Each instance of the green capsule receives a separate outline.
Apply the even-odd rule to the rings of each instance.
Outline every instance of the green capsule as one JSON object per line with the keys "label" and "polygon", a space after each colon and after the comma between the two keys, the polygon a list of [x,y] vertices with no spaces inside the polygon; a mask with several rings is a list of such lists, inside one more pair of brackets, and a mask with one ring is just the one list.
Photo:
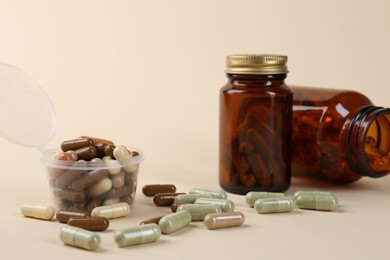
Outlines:
{"label": "green capsule", "polygon": [[189,191],[189,194],[211,194],[213,197],[214,198],[226,199],[227,197],[227,193],[224,191],[218,191],[206,189],[198,188],[194,188]]}
{"label": "green capsule", "polygon": [[294,194],[293,198],[295,199],[300,195],[308,194],[309,195],[320,195],[331,196],[335,196],[332,192],[324,191],[296,191]]}
{"label": "green capsule", "polygon": [[296,205],[301,209],[308,209],[326,211],[332,211],[338,208],[338,200],[335,196],[331,195],[322,195],[306,194],[302,194],[298,196],[297,196],[295,200]]}
{"label": "green capsule", "polygon": [[246,202],[248,206],[253,207],[254,207],[254,204],[257,199],[268,198],[279,197],[283,197],[287,196],[283,193],[271,192],[261,192],[251,191],[253,192],[248,192],[245,197]]}
{"label": "green capsule", "polygon": [[65,244],[85,249],[92,251],[96,250],[100,247],[101,239],[99,235],[95,233],[79,228],[71,226],[66,226],[61,229],[60,236],[61,241]]}
{"label": "green capsule", "polygon": [[180,194],[175,197],[174,202],[185,203],[193,203],[199,198],[212,198],[212,195],[210,194]]}
{"label": "green capsule", "polygon": [[257,212],[262,214],[265,213],[275,213],[288,212],[292,211],[295,207],[294,200],[290,197],[278,197],[274,198],[269,198],[259,199],[255,201],[254,207]]}
{"label": "green capsule", "polygon": [[217,213],[222,211],[219,205],[210,205],[190,204],[183,204],[178,207],[176,212],[184,210],[188,211],[191,215],[191,220],[194,221],[199,221],[204,219],[206,215],[213,213]]}
{"label": "green capsule", "polygon": [[195,201],[195,204],[214,205],[216,205],[220,207],[223,213],[224,212],[233,212],[235,208],[235,205],[233,201],[225,199],[207,198],[200,198]]}
{"label": "green capsule", "polygon": [[159,220],[159,226],[161,230],[162,233],[167,234],[174,232],[185,227],[189,225],[191,221],[191,215],[188,211],[184,210],[181,211],[169,214],[163,217]]}
{"label": "green capsule", "polygon": [[116,243],[119,247],[123,247],[135,245],[148,243],[156,241],[160,238],[161,234],[161,230],[159,226],[154,223],[146,224],[133,227],[122,230],[116,231],[114,234],[114,238]]}

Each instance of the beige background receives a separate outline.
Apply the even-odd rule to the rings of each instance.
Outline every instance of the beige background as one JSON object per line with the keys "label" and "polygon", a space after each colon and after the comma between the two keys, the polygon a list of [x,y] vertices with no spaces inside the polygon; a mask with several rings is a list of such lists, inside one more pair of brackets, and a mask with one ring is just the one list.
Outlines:
{"label": "beige background", "polygon": [[58,146],[61,141],[74,138],[84,134],[112,139],[117,143],[138,147],[144,151],[146,158],[141,167],[136,205],[128,218],[112,221],[109,231],[101,233],[102,247],[95,253],[64,246],[58,238],[60,223],[23,218],[19,212],[20,205],[27,203],[51,203],[44,169],[39,160],[41,154],[35,149],[16,146],[1,139],[3,169],[1,173],[2,178],[0,220],[1,259],[37,256],[46,259],[92,258],[173,259],[249,258],[266,259],[388,259],[390,178],[374,179],[365,178],[349,186],[330,186],[315,182],[307,183],[294,179],[288,194],[300,189],[324,189],[334,191],[339,198],[341,206],[335,213],[296,210],[289,214],[259,215],[245,205],[243,196],[228,194],[238,209],[246,214],[246,223],[243,227],[214,231],[205,230],[202,223],[192,223],[189,228],[170,235],[165,235],[156,243],[122,249],[115,246],[112,235],[114,230],[138,224],[144,219],[170,210],[154,207],[151,201],[140,193],[142,185],[153,183],[174,183],[182,192],[196,186],[219,190],[217,175],[218,135],[218,91],[226,81],[224,73],[226,55],[236,53],[278,53],[289,55],[287,84],[355,89],[364,93],[378,105],[389,107],[390,14],[390,1],[361,1],[315,1],[311,0],[281,1],[202,1],[184,1],[176,0],[154,1],[77,0],[57,1],[1,0],[0,5],[0,60],[21,68],[33,76],[43,87],[54,104],[58,120],[57,134],[50,146]]}

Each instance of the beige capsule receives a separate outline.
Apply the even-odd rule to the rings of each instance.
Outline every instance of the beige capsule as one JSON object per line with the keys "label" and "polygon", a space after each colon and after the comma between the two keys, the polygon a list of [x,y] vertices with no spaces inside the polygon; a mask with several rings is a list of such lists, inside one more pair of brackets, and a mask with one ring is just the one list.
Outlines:
{"label": "beige capsule", "polygon": [[243,224],[245,220],[245,215],[241,212],[237,211],[235,212],[224,212],[214,213],[206,215],[203,221],[204,225],[209,229],[218,229],[223,228],[234,227],[239,226]]}
{"label": "beige capsule", "polygon": [[55,214],[55,208],[52,206],[47,206],[29,205],[23,205],[21,208],[21,212],[23,216],[28,217],[39,219],[49,220],[53,218]]}

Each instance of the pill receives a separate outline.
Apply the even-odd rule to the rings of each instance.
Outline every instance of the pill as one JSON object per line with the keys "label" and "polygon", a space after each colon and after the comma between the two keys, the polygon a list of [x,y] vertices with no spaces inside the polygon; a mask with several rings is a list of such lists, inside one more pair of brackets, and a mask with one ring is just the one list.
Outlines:
{"label": "pill", "polygon": [[113,154],[116,160],[117,160],[123,164],[127,165],[122,167],[127,172],[133,172],[137,169],[137,165],[133,158],[132,159],[132,155],[124,146],[120,145],[118,147],[117,145],[113,151]]}
{"label": "pill", "polygon": [[224,191],[218,191],[206,189],[198,188],[194,188],[189,191],[189,194],[210,194],[215,198],[226,199],[227,197],[227,193]]}
{"label": "pill", "polygon": [[89,146],[93,146],[94,144],[94,143],[91,139],[87,138],[80,138],[82,139],[69,140],[62,142],[61,146],[61,150],[65,152],[69,150],[77,150],[77,149]]}
{"label": "pill", "polygon": [[122,169],[120,163],[116,160],[115,160],[108,156],[104,156],[103,159],[108,168],[108,172],[109,170],[110,174],[114,174],[113,175],[120,173]]}
{"label": "pill", "polygon": [[171,210],[172,212],[176,212],[178,207],[181,205],[185,204],[189,204],[187,203],[174,202],[171,206]]}
{"label": "pill", "polygon": [[[67,187],[69,185],[77,178],[85,172],[81,170],[77,170],[71,169],[65,171],[59,176],[55,179],[55,186],[62,189],[63,188]],[[80,163],[76,162],[78,163],[75,163],[75,166]]]}
{"label": "pill", "polygon": [[71,187],[72,189],[76,191],[80,191],[90,187],[91,186],[104,178],[108,176],[108,171],[105,169],[99,169],[101,170],[96,170],[90,171],[84,174],[84,175],[72,182]]}
{"label": "pill", "polygon": [[306,194],[313,195],[320,195],[331,196],[335,196],[332,192],[324,191],[306,191],[300,190],[302,191],[296,191],[293,196],[294,200],[295,199],[300,195]]}
{"label": "pill", "polygon": [[175,197],[174,202],[178,202],[193,203],[199,198],[212,198],[212,195],[210,194],[183,194]]}
{"label": "pill", "polygon": [[104,217],[109,219],[116,218],[124,217],[128,215],[130,211],[130,205],[124,202],[108,205],[95,207],[90,214],[95,217]]}
{"label": "pill", "polygon": [[83,147],[73,151],[77,154],[77,158],[80,160],[84,160],[88,161],[96,157],[97,151],[95,147],[93,146],[86,146],[88,147]]}
{"label": "pill", "polygon": [[105,195],[108,198],[113,198],[122,197],[131,194],[133,191],[133,187],[131,186],[127,186],[127,185],[125,186],[120,187],[122,188],[115,189],[113,188],[106,192]]}
{"label": "pill", "polygon": [[259,199],[255,201],[254,207],[257,213],[262,213],[260,214],[267,213],[275,213],[288,212],[292,211],[295,207],[295,203],[291,197],[275,197],[273,198],[269,198]]}
{"label": "pill", "polygon": [[77,227],[85,229],[91,231],[102,231],[106,230],[109,226],[109,221],[107,218],[103,217],[93,217],[89,216],[91,217],[81,217],[83,218],[78,217],[74,218],[70,218],[67,223],[68,225]]}
{"label": "pill", "polygon": [[77,161],[77,154],[72,151],[66,151],[68,152],[63,152],[59,154],[59,155],[54,158],[58,160],[69,161]]}
{"label": "pill", "polygon": [[49,205],[49,206],[29,205],[22,205],[21,210],[22,215],[26,217],[34,218],[38,219],[49,220],[53,218],[55,214],[55,209],[54,207]]}
{"label": "pill", "polygon": [[89,213],[90,212],[96,207],[101,206],[103,202],[102,199],[98,198],[93,198],[95,199],[90,200],[87,205],[86,209]]}
{"label": "pill", "polygon": [[332,211],[338,208],[338,201],[336,197],[332,195],[324,195],[306,194],[302,194],[295,198],[296,205],[301,209],[308,209],[326,211]]}
{"label": "pill", "polygon": [[203,220],[206,215],[213,213],[221,212],[222,211],[219,205],[209,205],[203,204],[205,205],[199,204],[183,204],[178,207],[176,212],[178,212],[184,210],[188,211],[191,215],[191,220],[194,221],[198,221]]}
{"label": "pill", "polygon": [[203,222],[207,229],[215,229],[239,226],[243,224],[245,220],[245,215],[241,212],[222,212],[218,213],[215,213],[209,214],[204,218]]}
{"label": "pill", "polygon": [[170,206],[175,202],[175,198],[179,195],[183,195],[185,193],[158,193],[160,194],[156,194],[153,198],[153,201],[156,206]]}
{"label": "pill", "polygon": [[94,146],[96,150],[96,157],[99,158],[104,158],[102,157],[106,156],[105,150],[107,146],[107,144],[103,143],[95,143]]}
{"label": "pill", "polygon": [[216,205],[220,207],[223,213],[224,212],[230,212],[234,211],[235,207],[235,205],[233,201],[225,199],[207,198],[198,198],[197,200],[196,198],[195,204],[210,205]]}
{"label": "pill", "polygon": [[100,247],[101,239],[99,235],[95,233],[76,227],[70,226],[66,226],[61,229],[60,234],[60,238],[61,240],[64,244],[73,246],[81,248],[92,251],[96,250]]}
{"label": "pill", "polygon": [[113,188],[119,188],[123,187],[123,186],[125,183],[125,173],[122,169],[119,173],[111,177],[112,184]]}
{"label": "pill", "polygon": [[61,223],[67,223],[70,218],[84,218],[92,215],[88,212],[84,211],[66,210],[58,210],[56,214],[56,219]]}
{"label": "pill", "polygon": [[117,231],[114,234],[114,238],[116,243],[119,247],[123,247],[135,245],[148,243],[157,241],[161,235],[161,230],[159,226],[154,223],[150,223],[152,224],[147,224],[133,227]]}
{"label": "pill", "polygon": [[181,211],[169,214],[163,217],[159,220],[159,225],[161,229],[161,232],[165,234],[169,234],[176,231],[181,229],[187,226],[191,223],[191,215],[188,211],[184,210],[182,211]]}
{"label": "pill", "polygon": [[115,148],[115,146],[110,144],[108,144],[105,149],[105,156],[107,156],[113,158],[114,156],[113,157],[113,152]]}
{"label": "pill", "polygon": [[144,185],[142,189],[143,194],[146,196],[155,196],[156,194],[163,193],[175,193],[176,191],[176,186],[172,184],[150,184],[148,185]]}
{"label": "pill", "polygon": [[149,224],[153,223],[158,224],[159,220],[166,215],[160,215],[155,217],[154,217],[144,220],[141,222],[140,221],[140,225]]}
{"label": "pill", "polygon": [[120,202],[120,198],[109,198],[111,199],[107,199],[103,201],[103,205],[109,205],[113,204],[118,203]]}
{"label": "pill", "polygon": [[87,191],[89,197],[96,197],[101,195],[106,192],[110,190],[112,186],[112,183],[110,179],[106,177],[107,178],[105,178],[101,180],[97,183],[90,187]]}
{"label": "pill", "polygon": [[245,197],[245,200],[248,206],[253,207],[256,200],[262,198],[282,197],[283,197],[287,196],[283,193],[273,192],[261,192],[251,191],[253,192],[248,192]]}
{"label": "pill", "polygon": [[86,193],[83,191],[79,191],[63,190],[56,188],[54,188],[53,191],[54,196],[60,198],[64,200],[75,202],[80,202],[85,200],[86,198]]}
{"label": "pill", "polygon": [[77,138],[80,139],[90,139],[92,140],[94,144],[102,143],[106,144],[110,144],[112,145],[114,144],[113,141],[106,139],[99,138],[88,136],[81,136]]}

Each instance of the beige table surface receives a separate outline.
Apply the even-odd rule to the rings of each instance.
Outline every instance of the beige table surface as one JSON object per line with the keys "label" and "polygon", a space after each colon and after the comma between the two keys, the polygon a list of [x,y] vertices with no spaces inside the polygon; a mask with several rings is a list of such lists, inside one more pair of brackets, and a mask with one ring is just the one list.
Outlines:
{"label": "beige table surface", "polygon": [[[169,235],[164,235],[155,243],[126,248],[118,248],[113,241],[113,231],[135,225],[142,220],[163,213],[169,213],[169,209],[154,206],[151,199],[143,196],[141,192],[142,185],[154,183],[174,183],[180,191],[186,192],[193,187],[218,189],[218,91],[226,81],[224,73],[226,55],[237,53],[278,53],[289,55],[287,83],[322,87],[354,89],[366,94],[377,105],[389,107],[390,2],[385,0],[364,1],[348,0],[344,1],[332,0],[324,1],[302,0],[293,1],[213,0],[184,1],[180,0],[114,0],[1,0],[0,5],[0,60],[21,68],[33,76],[46,91],[55,108],[58,122],[56,135],[47,147],[56,147],[64,140],[88,135],[111,139],[117,143],[140,148],[146,155],[140,171],[135,206],[126,218],[113,220],[108,230],[100,233],[102,240],[101,248],[94,253],[63,245],[58,236],[62,225],[54,221],[42,221],[23,217],[20,213],[20,206],[27,203],[50,204],[51,200],[44,167],[40,162],[40,153],[37,149],[17,146],[1,138],[0,239],[0,259],[252,259],[390,259],[389,246],[390,224],[390,176],[379,179],[364,178],[349,186],[334,186],[312,181],[293,179],[291,187],[286,193],[290,195],[299,190],[331,190],[339,197],[340,207],[336,212],[324,212],[297,210],[284,214],[259,215],[246,205],[243,196],[229,194],[229,198],[247,218],[242,227],[209,231],[200,222],[192,223],[189,227]],[[42,127],[26,120],[24,128]]]}

